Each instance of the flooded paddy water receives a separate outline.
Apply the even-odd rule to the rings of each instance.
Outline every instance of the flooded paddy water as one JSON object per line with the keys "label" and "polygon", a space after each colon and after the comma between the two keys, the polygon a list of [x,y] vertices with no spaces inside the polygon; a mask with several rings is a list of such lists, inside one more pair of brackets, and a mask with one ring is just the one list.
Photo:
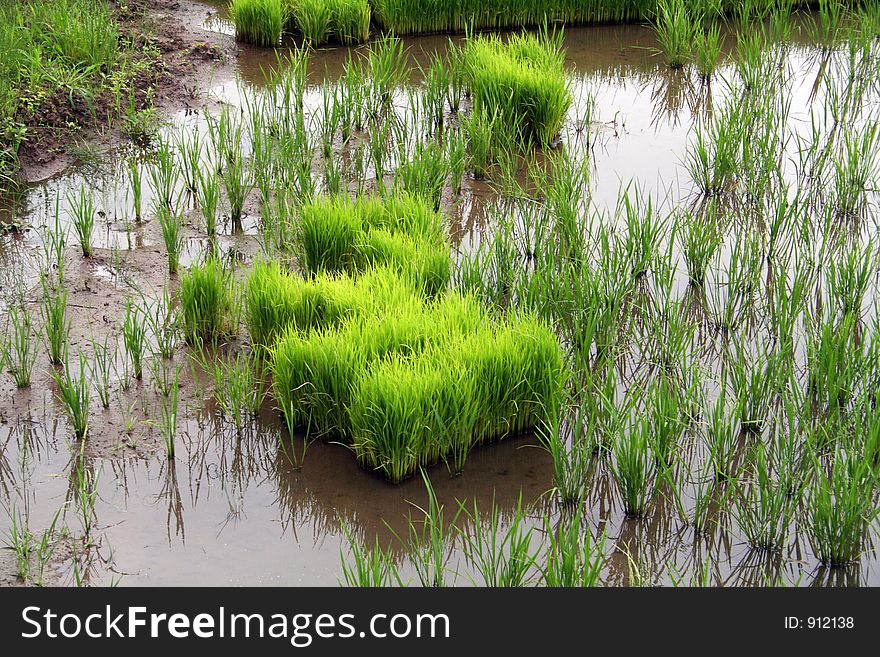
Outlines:
{"label": "flooded paddy water", "polygon": [[[394,486],[359,466],[347,445],[328,441],[310,443],[301,468],[288,455],[305,447],[302,434],[290,438],[270,395],[263,400],[260,413],[239,430],[216,408],[208,380],[179,344],[171,361],[151,358],[141,381],[114,371],[107,410],[93,398],[88,439],[76,441],[56,392],[45,348],[39,344],[33,383],[21,391],[7,375],[0,379],[0,534],[9,535],[24,525],[37,537],[52,526],[59,544],[39,573],[41,583],[119,585],[336,585],[353,544],[384,547],[404,583],[419,583],[407,546],[430,504],[421,476]],[[708,83],[691,68],[669,69],[650,25],[567,27],[562,43],[574,98],[555,150],[587,164],[579,191],[583,224],[619,226],[621,199],[636,195],[658,215],[706,207],[689,163],[696,139],[731,105],[741,103],[743,69],[735,64],[737,31],[726,28],[725,58]],[[877,585],[880,581],[873,544],[878,528],[873,516],[860,557],[844,567],[824,566],[811,548],[806,527],[809,511],[779,510],[786,520],[781,544],[757,550],[742,529],[747,504],[720,489],[704,492],[704,465],[712,461],[702,440],[711,419],[707,409],[682,432],[675,485],[659,479],[646,514],[628,514],[615,478],[618,453],[595,456],[585,465],[580,524],[596,543],[605,535],[600,582],[609,585]],[[170,276],[158,221],[134,222],[129,162],[138,152],[126,146],[0,199],[0,211],[26,229],[0,236],[0,307],[5,313],[23,300],[39,323],[40,273],[51,249],[46,230],[69,230],[66,272],[71,354],[117,337],[130,297],[156,309],[166,284],[176,290],[177,276]],[[447,584],[483,584],[467,540],[474,534],[473,508],[498,510],[497,536],[532,532],[526,541],[544,556],[554,530],[574,513],[555,493],[559,465],[533,434],[475,447],[460,475],[442,463],[425,472],[453,530],[448,540]],[[780,183],[796,187],[808,178],[801,165],[815,163],[805,155],[837,114],[863,127],[876,122],[880,88],[869,80],[851,111],[831,108],[830,96],[846,89],[854,66],[878,60],[876,41],[856,53],[843,42],[831,47],[816,41],[814,16],[793,19],[783,41],[766,44],[764,73],[779,73],[784,118],[772,150]],[[519,237],[532,235],[547,190],[536,191],[531,172],[551,166],[553,152],[538,152],[510,173],[492,171],[485,182],[465,173],[460,193],[444,184],[441,202],[459,263],[493,249],[502,224]],[[290,64],[271,50],[244,47],[199,94],[192,107],[167,117],[158,139],[180,144],[206,134],[223,107],[247,125],[254,107],[269,94],[265,74]],[[211,247],[242,272],[264,252],[260,191],[248,195],[240,228],[222,220],[213,246],[200,226],[198,203],[177,183],[184,214],[181,270],[199,261]],[[318,190],[329,183],[318,153],[325,94],[344,83],[347,59],[367,53],[366,46],[321,48],[310,53],[302,103],[316,154],[311,172]],[[423,68],[465,40],[444,35],[402,38],[412,72],[393,93],[392,106],[403,132],[418,140],[426,117],[413,115],[411,100],[423,92]],[[344,163],[349,192],[376,190],[376,166],[369,161],[370,127],[364,126],[346,146],[334,137],[332,158]],[[647,389],[644,325],[630,324],[635,345],[620,354],[611,395],[624,400],[631,389]],[[729,325],[714,334],[697,318],[694,341],[707,398],[714,400],[727,383],[721,381],[718,350]],[[168,460],[160,438],[161,397],[154,382],[181,366],[176,457]],[[92,192],[98,217],[92,258],[83,259],[76,246],[69,203],[83,188]],[[676,264],[657,287],[687,301],[693,293],[672,222],[659,235]],[[856,242],[874,247],[876,192],[865,183]],[[722,295],[740,244],[730,238],[718,246],[717,271],[707,276]],[[232,38],[234,31],[220,3],[207,3],[203,31]],[[869,270],[859,302],[869,334],[876,302],[877,268]],[[0,560],[0,582],[16,582],[12,551]],[[456,126],[470,107],[465,97],[459,113],[446,106],[443,119]],[[392,186],[400,152],[390,154],[384,180]],[[150,208],[155,196],[144,174],[141,206]],[[742,329],[748,345],[761,341],[759,328]],[[543,556],[528,568],[531,580],[540,581]],[[807,340],[798,331],[794,351],[804,360]],[[695,514],[705,513],[716,520],[696,529]],[[251,158],[255,147],[247,134],[239,144]],[[804,488],[793,493],[795,508],[808,497]],[[800,263],[792,258],[782,269],[795,274]],[[761,264],[758,285],[772,276]],[[229,348],[238,350],[247,340],[240,336]],[[697,306],[675,305],[682,315]]]}

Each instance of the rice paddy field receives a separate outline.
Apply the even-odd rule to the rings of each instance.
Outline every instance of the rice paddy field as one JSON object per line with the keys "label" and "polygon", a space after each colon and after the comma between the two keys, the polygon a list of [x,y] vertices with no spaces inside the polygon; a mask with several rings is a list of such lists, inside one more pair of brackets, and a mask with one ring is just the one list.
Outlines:
{"label": "rice paddy field", "polygon": [[[880,584],[878,478],[880,474],[880,239],[877,220],[880,99],[880,4],[873,2],[555,1],[503,1],[187,0],[144,15],[143,25],[180,25],[179,47],[224,54],[200,59],[184,77],[185,103],[153,104],[153,91],[100,114],[99,122],[129,128],[43,175],[15,153],[38,129],[16,104],[16,88],[33,88],[38,71],[83,75],[97,99],[144,69],[168,51],[158,46],[134,56],[131,41],[111,38],[103,60],[84,64],[72,48],[36,47],[44,62],[0,63],[4,173],[0,183],[0,458],[0,581],[4,585],[686,586],[872,586]],[[22,10],[1,9],[0,44],[13,38]],[[116,2],[96,19],[130,27]]]}

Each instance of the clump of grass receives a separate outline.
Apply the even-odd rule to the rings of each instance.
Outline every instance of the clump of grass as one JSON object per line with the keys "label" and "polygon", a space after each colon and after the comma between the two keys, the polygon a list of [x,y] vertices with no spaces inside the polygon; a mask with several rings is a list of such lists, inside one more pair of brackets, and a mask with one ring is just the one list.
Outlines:
{"label": "clump of grass", "polygon": [[459,516],[460,509],[449,522],[444,517],[444,505],[440,504],[429,478],[423,470],[422,475],[428,496],[428,502],[425,508],[416,506],[423,516],[422,526],[419,530],[411,517],[408,521],[409,537],[408,551],[422,586],[440,588],[446,585],[447,562],[450,556],[450,541],[452,530]]}
{"label": "clump of grass", "polygon": [[164,243],[166,247],[169,273],[174,274],[178,272],[181,251],[183,247],[184,241],[182,219],[178,213],[173,211],[166,205],[161,205],[156,209]]}
{"label": "clump of grass", "polygon": [[617,23],[650,18],[656,3],[650,0],[643,1],[597,0],[553,0],[542,2],[525,2],[521,0],[459,0],[453,3],[446,0],[372,0],[376,22],[383,28],[398,34],[461,32],[479,30],[500,30],[505,28],[538,27],[548,24]]}
{"label": "clump of grass", "polygon": [[68,295],[68,289],[63,287],[53,290],[44,274],[41,278],[43,290],[43,303],[41,307],[43,318],[43,328],[47,341],[50,364],[55,365],[62,365],[66,359],[70,328],[70,322],[66,314]]}
{"label": "clump of grass", "polygon": [[536,552],[533,547],[533,530],[526,527],[525,516],[520,498],[506,529],[502,529],[501,515],[498,505],[494,503],[487,519],[485,511],[481,513],[475,500],[472,513],[465,508],[471,527],[463,534],[465,559],[481,579],[480,584],[487,587],[520,587],[525,585],[536,560]]}
{"label": "clump of grass", "polygon": [[89,425],[89,409],[91,393],[90,384],[87,376],[88,372],[87,362],[84,354],[79,353],[79,371],[77,377],[72,374],[69,365],[64,368],[63,374],[54,371],[50,372],[58,388],[58,395],[71,422],[74,434],[79,441],[86,437]]}
{"label": "clump of grass", "polygon": [[351,419],[354,451],[361,463],[380,472],[389,480],[396,483],[410,476],[420,467],[437,461],[450,448],[445,444],[462,436],[469,442],[473,429],[470,419],[475,415],[470,406],[475,404],[473,381],[462,368],[457,368],[440,354],[433,358],[421,357],[415,365],[400,356],[378,363],[365,374],[357,386],[351,402]]}
{"label": "clump of grass", "polygon": [[290,29],[301,33],[308,44],[316,46],[326,42],[333,36],[343,44],[363,43],[368,40],[371,16],[369,0],[289,0]]}
{"label": "clump of grass", "polygon": [[876,466],[859,457],[858,453],[840,448],[834,452],[830,466],[826,467],[816,459],[813,469],[813,477],[806,489],[807,511],[807,532],[813,551],[822,562],[834,566],[841,566],[857,560],[862,552],[868,528],[880,512],[876,497]]}
{"label": "clump of grass", "polygon": [[345,196],[319,198],[301,207],[301,234],[300,241],[306,267],[313,274],[321,271],[340,272],[352,272],[379,266],[390,266],[409,278],[428,295],[434,295],[448,283],[450,272],[450,250],[443,227],[441,216],[420,198],[407,195],[396,195],[388,199],[359,199],[353,202]]}
{"label": "clump of grass", "polygon": [[743,532],[754,547],[765,550],[777,550],[781,548],[796,510],[796,504],[801,495],[801,488],[794,476],[795,463],[794,442],[790,436],[777,435],[776,439],[768,446],[760,444],[753,449],[747,473],[737,485],[734,514]]}
{"label": "clump of grass", "polygon": [[200,169],[197,175],[199,180],[198,187],[198,201],[200,210],[204,223],[206,232],[210,238],[216,237],[217,231],[218,206],[220,197],[220,185],[216,173],[209,169]]}
{"label": "clump of grass", "polygon": [[162,296],[150,305],[145,302],[145,318],[148,324],[154,340],[158,354],[162,359],[171,359],[174,355],[179,342],[179,318],[172,304],[171,293],[167,284],[163,287]]}
{"label": "clump of grass", "polygon": [[693,62],[702,80],[708,82],[714,74],[720,60],[724,44],[724,38],[721,33],[721,27],[717,22],[712,24],[704,25],[702,29],[697,28],[692,36]]}
{"label": "clump of grass", "polygon": [[711,261],[717,252],[723,240],[723,236],[716,223],[714,212],[710,212],[703,216],[694,216],[688,213],[685,217],[680,239],[683,253],[690,283],[695,286],[702,287],[706,280],[706,275]]}
{"label": "clump of grass", "polygon": [[700,33],[690,13],[686,0],[659,0],[657,8],[654,26],[656,35],[670,68],[681,68],[686,64],[690,57],[695,38]]}
{"label": "clump of grass", "polygon": [[222,174],[222,180],[230,208],[230,218],[234,227],[241,229],[241,222],[244,212],[244,204],[254,185],[254,179],[245,162],[244,157],[240,151],[236,151],[227,158]]}
{"label": "clump of grass", "polygon": [[239,352],[233,356],[226,356],[212,360],[204,351],[200,350],[198,361],[203,369],[207,370],[213,381],[214,398],[223,416],[228,419],[240,434],[248,423],[259,412],[265,393],[264,380],[262,372],[263,362],[252,353]]}
{"label": "clump of grass", "polygon": [[167,458],[172,461],[175,457],[178,416],[179,388],[180,367],[174,367],[174,375],[165,388],[164,394],[160,395],[160,411],[159,428],[166,451]]}
{"label": "clump of grass", "polygon": [[539,433],[541,444],[553,460],[555,488],[561,504],[565,506],[575,505],[582,501],[586,492],[588,471],[594,455],[593,445],[590,440],[590,434],[597,430],[594,420],[587,418],[586,403],[575,402],[570,404],[566,418],[561,415],[551,419],[549,426],[542,427]]}
{"label": "clump of grass", "polygon": [[602,534],[599,539],[594,541],[588,528],[583,527],[582,511],[578,510],[571,518],[564,519],[557,527],[552,527],[549,517],[545,518],[545,533],[550,539],[544,563],[540,570],[544,583],[550,587],[582,588],[599,586],[601,582],[601,574],[607,560],[605,547],[606,535]]}
{"label": "clump of grass", "polygon": [[495,140],[495,114],[490,120],[486,117],[485,112],[476,110],[468,117],[463,119],[462,128],[463,132],[466,136],[468,148],[468,159],[469,167],[476,180],[485,180],[491,164],[493,144]]}
{"label": "clump of grass", "polygon": [[612,465],[612,473],[623,499],[626,516],[643,517],[647,512],[650,504],[655,497],[658,471],[656,460],[651,452],[652,425],[649,418],[644,415],[633,414],[628,420],[626,426],[619,429],[614,445],[614,461]]}
{"label": "clump of grass", "polygon": [[125,313],[122,330],[124,347],[131,364],[134,376],[138,380],[143,379],[143,361],[146,348],[147,322],[140,310],[132,300],[128,299],[125,306]]}
{"label": "clump of grass", "polygon": [[[395,482],[410,476],[420,467],[448,458],[460,471],[472,446],[480,441],[500,439],[541,425],[560,409],[562,391],[562,357],[555,336],[540,322],[528,318],[510,319],[496,326],[488,325],[485,313],[472,299],[449,295],[428,303],[389,269],[378,269],[365,274],[343,293],[348,295],[347,316],[327,302],[339,282],[323,279],[324,296],[310,297],[310,304],[297,299],[285,313],[291,322],[279,338],[272,353],[273,392],[290,425],[304,426],[320,435],[350,436],[358,461]],[[313,283],[289,281],[307,294],[314,294]],[[391,312],[393,318],[378,323],[375,318]],[[332,315],[320,310],[330,307]]]}
{"label": "clump of grass", "polygon": [[396,180],[407,192],[421,196],[431,202],[435,210],[439,210],[442,198],[442,193],[449,170],[449,164],[444,150],[442,146],[430,142],[423,144],[419,144],[412,158],[401,166],[397,172]]}
{"label": "clump of grass", "polygon": [[215,256],[210,256],[202,264],[192,266],[180,279],[180,307],[183,319],[183,329],[186,342],[193,346],[205,343],[214,343],[224,334],[226,317],[232,305],[231,292],[231,274]]}
{"label": "clump of grass", "polygon": [[391,550],[382,548],[377,537],[372,548],[368,549],[353,535],[347,525],[343,525],[343,531],[347,539],[351,555],[348,560],[341,549],[340,554],[345,585],[351,587],[386,587],[395,585],[404,586],[397,569]]}
{"label": "clump of grass", "polygon": [[86,190],[83,185],[77,195],[72,197],[68,197],[73,225],[81,246],[83,257],[91,257],[93,252],[92,237],[95,225],[95,207],[93,197]]}
{"label": "clump of grass", "polygon": [[271,347],[277,338],[286,331],[308,332],[315,328],[336,326],[345,318],[370,306],[375,302],[381,303],[381,298],[400,298],[400,294],[413,293],[401,281],[382,272],[374,272],[361,278],[360,283],[364,290],[373,289],[379,294],[371,300],[367,294],[357,292],[357,286],[351,277],[320,274],[311,279],[304,279],[285,270],[277,263],[256,263],[248,279],[245,291],[246,322],[254,344],[264,347]]}
{"label": "clump of grass", "polygon": [[91,376],[96,385],[99,399],[104,409],[110,408],[110,390],[111,372],[113,369],[118,347],[118,342],[111,351],[109,344],[109,336],[105,338],[104,342],[100,344],[92,339],[93,357],[90,369]]}
{"label": "clump of grass", "polygon": [[504,42],[496,35],[471,39],[463,51],[467,82],[473,95],[475,116],[495,116],[498,129],[514,133],[524,142],[549,146],[560,132],[572,101],[570,86],[564,70],[564,54],[560,33],[549,34],[546,30],[539,35],[514,35]]}
{"label": "clump of grass", "polygon": [[282,0],[232,0],[229,9],[230,15],[235,25],[237,40],[264,47],[276,46],[280,44],[280,40],[285,21],[285,14]]}
{"label": "clump of grass", "polygon": [[326,0],[291,0],[289,11],[294,29],[302,34],[305,42],[310,45],[315,46],[326,42],[329,37],[332,15],[330,2]]}
{"label": "clump of grass", "polygon": [[0,359],[5,361],[9,367],[17,388],[26,388],[30,385],[33,371],[37,356],[32,334],[32,317],[25,306],[12,305],[8,312],[11,325],[11,335],[5,345],[5,359]]}

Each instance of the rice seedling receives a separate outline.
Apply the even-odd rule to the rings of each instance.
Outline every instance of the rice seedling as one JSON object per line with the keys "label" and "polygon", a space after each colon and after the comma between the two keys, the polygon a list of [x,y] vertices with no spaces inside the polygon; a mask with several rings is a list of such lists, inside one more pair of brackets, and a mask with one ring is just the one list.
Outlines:
{"label": "rice seedling", "polygon": [[88,193],[83,185],[76,196],[68,196],[68,202],[74,229],[80,242],[83,257],[91,257],[93,251],[92,240],[95,224],[95,218],[96,212],[93,197]]}
{"label": "rice seedling", "polygon": [[452,3],[441,0],[374,0],[372,4],[375,20],[382,28],[400,35],[408,34],[458,32],[481,30],[500,30],[505,28],[538,27],[547,24],[615,23],[650,19],[657,4],[653,1],[621,2],[614,0],[575,1],[565,0],[551,0],[547,2],[537,3],[518,0],[462,0]]}
{"label": "rice seedling", "polygon": [[303,36],[305,43],[312,46],[316,46],[327,42],[332,20],[332,4],[326,0],[294,0],[291,4],[290,14],[295,27]]}
{"label": "rice seedling", "polygon": [[662,374],[653,381],[647,395],[647,404],[649,409],[652,432],[650,438],[650,446],[656,460],[658,469],[664,469],[672,466],[676,458],[679,442],[686,428],[687,424],[684,416],[685,412],[681,407],[680,393],[675,383],[666,374]]}
{"label": "rice seedling", "polygon": [[136,158],[130,156],[126,161],[126,169],[129,185],[131,191],[135,222],[140,222],[143,218],[143,172],[141,164]]}
{"label": "rice seedling", "polygon": [[634,201],[627,192],[622,201],[625,216],[627,232],[625,246],[626,254],[631,264],[631,270],[633,277],[638,278],[649,272],[658,254],[661,238],[666,232],[666,221],[655,218],[651,198],[643,205],[637,194]]}
{"label": "rice seedling", "polygon": [[202,161],[204,149],[204,143],[198,130],[192,132],[189,138],[182,136],[177,140],[177,152],[179,159],[179,168],[183,175],[185,190],[194,198],[198,193],[198,185],[202,168]]}
{"label": "rice seedling", "polygon": [[876,187],[877,161],[877,148],[880,132],[875,124],[869,124],[858,132],[846,127],[843,132],[843,141],[840,156],[833,159],[834,173],[834,187],[835,203],[839,214],[844,217],[859,217],[865,208],[867,192]]}
{"label": "rice seedling", "polygon": [[550,34],[546,30],[539,35],[513,35],[505,43],[496,35],[469,40],[464,52],[467,81],[474,99],[474,115],[479,116],[494,116],[504,130],[515,133],[523,143],[536,143],[549,147],[560,131],[573,98],[564,69],[564,53],[562,49],[561,33]]}
{"label": "rice seedling", "polygon": [[797,509],[796,505],[801,493],[800,486],[794,481],[796,465],[793,439],[778,433],[769,447],[762,444],[753,447],[747,468],[748,474],[737,482],[734,498],[734,515],[741,529],[751,545],[762,550],[777,550],[781,548]]}
{"label": "rice seedling", "polygon": [[443,587],[447,585],[447,565],[451,555],[450,540],[459,515],[460,509],[448,523],[444,516],[444,505],[439,503],[430,480],[423,470],[421,474],[428,496],[428,502],[425,508],[415,506],[423,517],[421,529],[416,527],[417,522],[410,518],[408,522],[409,534],[408,552],[420,583],[424,587]]}
{"label": "rice seedling", "polygon": [[[716,223],[714,211],[709,211],[704,217],[694,216],[689,213],[685,214],[683,231],[679,232],[682,251],[687,269],[689,281],[693,286],[702,287],[705,283],[709,264],[716,254],[723,241],[723,236]],[[714,204],[709,206],[714,208]]]}
{"label": "rice seedling", "polygon": [[476,110],[471,115],[463,120],[462,131],[467,137],[469,166],[476,180],[482,180],[486,178],[491,163],[497,113],[491,120],[486,118],[485,114]]}
{"label": "rice seedling", "polygon": [[806,488],[807,520],[807,532],[810,544],[817,558],[824,563],[834,566],[840,566],[852,562],[861,556],[868,528],[880,512],[876,497],[876,466],[861,459],[857,453],[839,447],[834,451],[830,465],[826,467],[814,457],[811,479]]}
{"label": "rice seedling", "polygon": [[232,0],[229,7],[229,13],[235,25],[235,32],[237,40],[259,46],[268,47],[279,45],[282,32],[285,22],[285,12],[283,0]]}
{"label": "rice seedling", "polygon": [[245,202],[254,185],[254,180],[244,161],[244,155],[237,151],[228,158],[222,173],[222,181],[230,207],[230,218],[235,228],[241,229],[241,220],[243,215]]}
{"label": "rice seedling", "polygon": [[123,343],[128,359],[131,363],[133,375],[137,380],[141,380],[143,376],[143,361],[146,348],[147,336],[146,326],[147,322],[141,311],[129,298],[125,305],[125,312],[122,329]]}
{"label": "rice seedling", "polygon": [[449,166],[443,146],[428,142],[418,144],[411,160],[405,163],[397,169],[395,182],[400,184],[405,191],[415,195],[420,195],[431,202],[435,211],[439,211],[442,198],[442,194],[448,174]]}
{"label": "rice seedling", "polygon": [[834,319],[818,320],[807,326],[808,331],[806,347],[806,365],[808,377],[808,391],[812,407],[819,413],[832,415],[845,410],[854,396],[864,368],[869,361],[865,352],[865,343],[858,340],[858,322],[853,314],[846,314],[839,320]]}
{"label": "rice seedling", "polygon": [[164,206],[169,212],[173,211],[175,199],[175,192],[178,173],[172,146],[168,140],[163,139],[158,142],[155,152],[154,160],[148,170],[151,191],[153,195],[154,203],[157,208]]}
{"label": "rice seedling", "polygon": [[198,185],[198,202],[207,235],[211,238],[215,237],[217,233],[218,205],[220,198],[220,185],[216,173],[211,169],[200,169],[198,175],[199,180]]}
{"label": "rice seedling", "polygon": [[160,205],[156,210],[159,222],[161,227],[161,231],[167,254],[169,273],[173,275],[177,273],[179,266],[180,256],[184,243],[184,239],[182,221],[182,217],[165,205]]}
{"label": "rice seedling", "polygon": [[377,537],[372,548],[368,549],[362,546],[358,539],[354,537],[348,526],[343,523],[342,528],[349,545],[350,555],[350,560],[346,558],[344,552],[340,549],[340,558],[342,563],[343,577],[345,585],[351,587],[383,587],[397,585],[404,586],[398,572],[390,549],[384,549],[380,546]]}
{"label": "rice seedling", "polygon": [[110,394],[111,372],[114,367],[118,346],[115,342],[112,351],[108,343],[110,339],[108,335],[101,344],[92,339],[91,341],[93,352],[93,356],[90,368],[90,374],[92,379],[95,383],[99,399],[104,409],[110,408]]}
{"label": "rice seedling", "polygon": [[37,356],[32,334],[32,317],[25,306],[12,305],[8,311],[11,328],[11,336],[8,337],[5,348],[6,357],[5,359],[16,385],[20,389],[30,386],[33,370]]}
{"label": "rice seedling", "polygon": [[14,506],[10,513],[10,524],[6,545],[15,554],[18,578],[25,583],[30,579],[32,555],[35,551],[34,538],[28,526],[27,515],[23,516]]}
{"label": "rice seedling", "polygon": [[30,530],[28,512],[27,507],[23,514],[14,506],[8,511],[9,519],[8,537],[6,541],[6,547],[14,553],[16,562],[16,574],[23,583],[32,583],[37,586],[43,586],[45,570],[57,547],[56,529],[62,509],[57,510],[48,527],[38,537]]}
{"label": "rice seedling", "polygon": [[41,273],[41,285],[43,289],[43,301],[41,308],[43,319],[43,329],[47,342],[50,363],[57,366],[63,364],[66,360],[71,323],[66,314],[69,289],[60,287],[54,291],[50,289],[50,285],[45,275]]}
{"label": "rice seedling", "polygon": [[475,500],[472,512],[462,505],[462,509],[470,522],[469,527],[462,530],[463,550],[466,561],[479,578],[478,584],[487,587],[523,587],[535,565],[538,552],[533,546],[533,529],[526,527],[521,497],[506,528],[503,527],[499,506],[493,502],[492,508],[487,517],[486,511],[481,513]]}
{"label": "rice seedling", "polygon": [[84,353],[79,353],[79,370],[76,376],[72,374],[69,365],[65,366],[62,374],[55,371],[50,372],[58,388],[58,398],[62,403],[70,421],[76,438],[82,440],[86,437],[89,426],[89,410],[91,391],[88,375],[88,366]]}
{"label": "rice seedling", "polygon": [[647,415],[631,415],[626,422],[626,426],[618,429],[613,450],[614,461],[611,466],[611,470],[624,502],[624,510],[627,516],[643,518],[656,494],[657,472],[657,460],[651,452],[652,430],[650,419]]}
{"label": "rice seedling", "polygon": [[194,265],[181,276],[179,296],[184,336],[188,345],[194,346],[204,343],[214,344],[220,336],[224,335],[226,318],[232,304],[230,292],[231,284],[231,274],[215,256],[210,256],[201,265]]}
{"label": "rice seedling", "polygon": [[583,527],[582,511],[579,509],[572,517],[563,520],[557,527],[552,527],[549,516],[544,519],[544,530],[549,539],[544,564],[540,567],[543,583],[549,587],[583,588],[601,586],[601,574],[606,563],[606,536],[604,532],[595,542],[592,538],[589,529]]}
{"label": "rice seedling", "polygon": [[371,44],[367,57],[373,96],[382,106],[390,105],[393,94],[402,86],[408,77],[409,71],[405,50],[400,39],[393,37],[384,37]]}
{"label": "rice seedling", "polygon": [[234,356],[221,357],[212,361],[204,351],[200,349],[197,359],[202,368],[207,371],[213,380],[214,398],[223,416],[231,421],[237,432],[241,433],[245,427],[259,412],[265,393],[262,362],[252,353],[239,352]]}
{"label": "rice seedling", "polygon": [[723,394],[715,403],[710,411],[706,431],[707,446],[709,451],[708,459],[714,473],[715,481],[726,481],[733,480],[736,475],[736,457],[742,434],[735,410],[732,415],[728,410],[726,398]]}
{"label": "rice seedling", "polygon": [[682,67],[689,61],[694,43],[694,38],[699,32],[697,25],[690,13],[687,3],[683,0],[660,0],[657,4],[656,16],[654,24],[655,34],[665,56],[667,65],[673,69]]}
{"label": "rice seedling", "polygon": [[369,38],[371,17],[370,4],[367,0],[330,0],[331,12],[331,28],[337,39],[344,44],[365,43]]}
{"label": "rice seedling", "polygon": [[174,373],[173,378],[167,388],[167,394],[160,396],[160,415],[158,425],[160,433],[166,452],[167,458],[172,461],[175,457],[178,416],[180,365],[173,368]]}
{"label": "rice seedling", "polygon": [[724,45],[724,38],[721,32],[721,26],[717,23],[704,24],[702,28],[697,28],[692,35],[692,53],[693,61],[699,75],[704,82],[709,82],[714,74],[720,61]]}
{"label": "rice seedling", "polygon": [[159,356],[164,359],[170,359],[174,356],[178,343],[179,318],[173,306],[169,287],[166,283],[163,287],[162,296],[150,305],[145,302],[144,317],[150,329]]}
{"label": "rice seedling", "polygon": [[552,418],[549,426],[539,429],[539,437],[544,448],[552,457],[554,466],[554,479],[556,490],[561,504],[567,506],[579,504],[584,498],[588,481],[588,475],[595,451],[592,436],[597,430],[595,420],[587,415],[586,405],[575,401],[571,406],[566,423],[562,422],[564,417]]}
{"label": "rice seedling", "polygon": [[739,411],[742,429],[747,433],[760,434],[763,430],[768,412],[771,408],[774,397],[779,388],[783,360],[778,353],[770,351],[763,345],[756,354],[749,353],[749,348],[740,342],[731,354],[725,371]]}
{"label": "rice seedling", "polygon": [[871,273],[874,269],[875,256],[872,238],[863,245],[858,245],[848,248],[828,263],[826,278],[828,293],[841,317],[851,316],[859,316],[870,285]]}
{"label": "rice seedling", "polygon": [[92,528],[96,519],[95,505],[98,497],[98,475],[91,466],[87,464],[81,452],[75,459],[70,478],[70,483],[78,514],[83,536],[87,539],[91,538]]}

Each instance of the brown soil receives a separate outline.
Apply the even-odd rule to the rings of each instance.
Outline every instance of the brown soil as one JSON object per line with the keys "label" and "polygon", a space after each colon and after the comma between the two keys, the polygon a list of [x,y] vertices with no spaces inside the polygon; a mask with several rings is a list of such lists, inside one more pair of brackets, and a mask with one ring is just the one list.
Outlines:
{"label": "brown soil", "polygon": [[[116,6],[114,10],[122,36],[136,45],[154,45],[160,52],[160,59],[150,74],[143,75],[133,82],[138,109],[144,109],[151,101],[164,114],[181,110],[198,108],[204,100],[202,94],[209,80],[216,76],[233,76],[231,63],[237,48],[232,36],[210,32],[201,28],[203,21],[217,11],[203,4],[189,0],[128,0],[124,7]],[[82,101],[73,108],[67,96],[50,99],[38,112],[24,118],[28,131],[28,137],[20,148],[21,177],[28,182],[40,181],[57,174],[72,164],[76,158],[69,150],[70,143],[88,144],[88,148],[103,152],[122,144],[127,139],[116,124],[109,130],[106,125],[95,126],[88,105]],[[115,101],[107,96],[91,101],[98,117],[106,116]]]}

